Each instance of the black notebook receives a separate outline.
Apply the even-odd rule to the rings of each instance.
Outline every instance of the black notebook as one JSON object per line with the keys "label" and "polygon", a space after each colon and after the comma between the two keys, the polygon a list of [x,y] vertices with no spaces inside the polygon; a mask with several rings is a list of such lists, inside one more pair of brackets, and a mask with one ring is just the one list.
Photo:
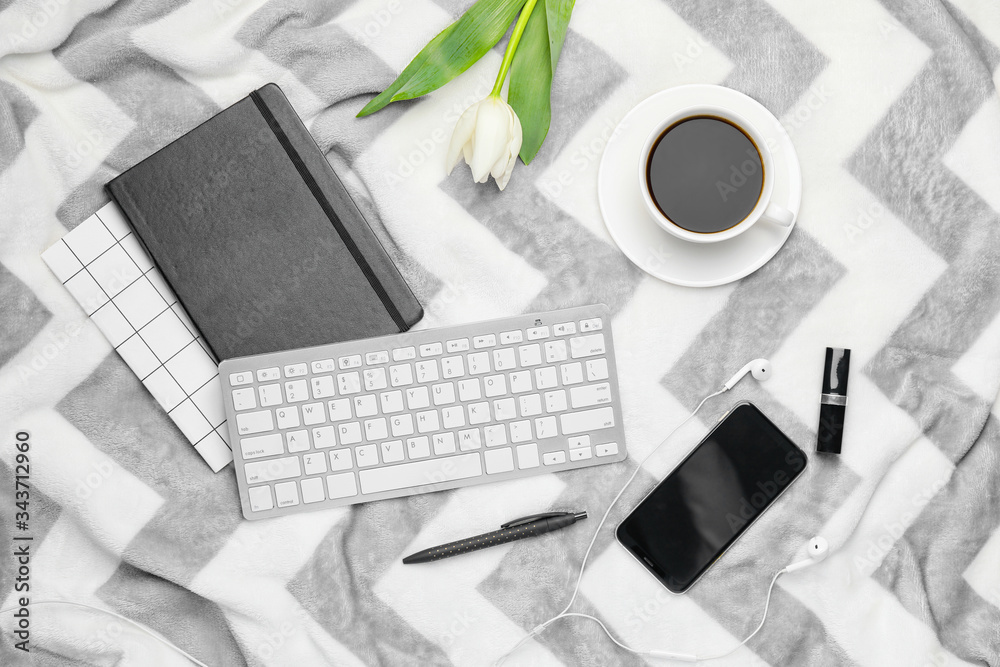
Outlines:
{"label": "black notebook", "polygon": [[349,194],[278,86],[269,83],[112,180],[106,187],[123,210],[141,241],[220,361],[229,358],[402,332],[421,319],[422,309]]}

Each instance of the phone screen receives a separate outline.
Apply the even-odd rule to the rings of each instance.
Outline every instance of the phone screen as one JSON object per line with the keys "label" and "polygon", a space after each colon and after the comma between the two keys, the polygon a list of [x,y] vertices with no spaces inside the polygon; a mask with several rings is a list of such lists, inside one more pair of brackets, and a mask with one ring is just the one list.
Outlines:
{"label": "phone screen", "polygon": [[617,539],[672,592],[684,593],[744,531],[791,483],[805,469],[806,455],[753,404],[741,403],[697,445],[693,451],[648,495],[617,528]]}

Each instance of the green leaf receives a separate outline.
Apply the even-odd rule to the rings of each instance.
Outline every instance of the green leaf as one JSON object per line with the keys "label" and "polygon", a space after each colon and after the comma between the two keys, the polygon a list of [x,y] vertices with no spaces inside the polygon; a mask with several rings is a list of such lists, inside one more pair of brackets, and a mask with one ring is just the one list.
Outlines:
{"label": "green leaf", "polygon": [[545,5],[547,20],[552,71],[554,72],[561,52],[567,29],[574,6],[576,0],[545,0]]}
{"label": "green leaf", "polygon": [[392,84],[370,102],[358,113],[358,117],[366,116],[379,110],[391,102],[416,98],[435,90],[466,70],[492,48],[506,32],[526,0],[478,0],[455,22],[446,28],[427,44],[407,66]]}
{"label": "green leaf", "polygon": [[539,150],[547,134],[551,118],[550,95],[552,72],[546,11],[536,4],[536,9],[532,12],[512,61],[508,94],[508,102],[517,114],[521,123],[523,136],[519,154],[524,164],[529,164]]}

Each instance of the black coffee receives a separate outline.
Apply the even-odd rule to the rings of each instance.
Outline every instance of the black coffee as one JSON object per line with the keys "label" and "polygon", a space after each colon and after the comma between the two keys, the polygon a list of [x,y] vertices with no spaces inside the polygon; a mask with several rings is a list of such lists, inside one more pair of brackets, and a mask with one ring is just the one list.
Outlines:
{"label": "black coffee", "polygon": [[760,155],[753,141],[739,128],[726,120],[709,116],[696,116],[682,120],[667,128],[654,143],[647,161],[646,175],[649,191],[659,211],[676,225],[691,232],[706,233],[720,232],[735,226],[748,216],[757,204],[762,190],[764,171]]}

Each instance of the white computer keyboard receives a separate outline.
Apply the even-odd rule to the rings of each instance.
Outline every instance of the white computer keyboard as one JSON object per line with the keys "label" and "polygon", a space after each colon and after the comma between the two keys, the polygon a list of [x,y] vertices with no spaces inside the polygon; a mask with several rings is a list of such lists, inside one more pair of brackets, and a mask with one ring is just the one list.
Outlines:
{"label": "white computer keyboard", "polygon": [[608,309],[601,304],[349,342],[227,360],[219,367],[244,517],[254,519],[441,490],[620,461],[626,457],[618,384]]}

